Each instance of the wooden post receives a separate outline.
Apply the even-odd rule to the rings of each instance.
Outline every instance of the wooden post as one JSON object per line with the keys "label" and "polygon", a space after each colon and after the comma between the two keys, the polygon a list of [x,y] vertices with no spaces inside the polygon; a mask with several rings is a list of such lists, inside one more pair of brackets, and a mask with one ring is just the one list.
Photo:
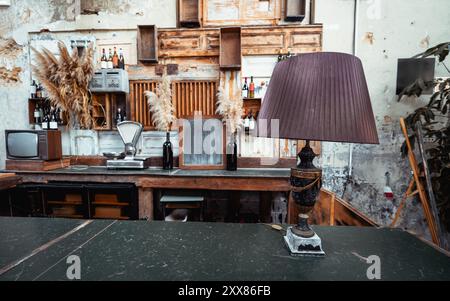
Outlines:
{"label": "wooden post", "polygon": [[153,221],[154,219],[154,215],[153,196],[153,189],[149,188],[141,187],[139,187],[139,219],[144,220]]}

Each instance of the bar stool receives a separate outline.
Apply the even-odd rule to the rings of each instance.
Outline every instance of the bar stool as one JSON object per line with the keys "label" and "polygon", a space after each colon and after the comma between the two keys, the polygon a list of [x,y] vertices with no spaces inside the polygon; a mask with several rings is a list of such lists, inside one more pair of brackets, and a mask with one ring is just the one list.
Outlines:
{"label": "bar stool", "polygon": [[164,220],[167,216],[167,211],[182,210],[189,210],[188,219],[190,221],[203,221],[204,197],[200,196],[166,196],[161,197],[160,201],[164,218]]}

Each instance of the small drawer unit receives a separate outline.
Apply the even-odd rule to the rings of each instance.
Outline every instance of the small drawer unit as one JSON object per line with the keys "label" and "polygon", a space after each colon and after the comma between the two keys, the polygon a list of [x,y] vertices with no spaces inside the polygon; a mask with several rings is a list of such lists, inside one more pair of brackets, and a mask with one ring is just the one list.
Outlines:
{"label": "small drawer unit", "polygon": [[90,88],[91,92],[104,93],[129,93],[129,81],[128,74],[125,70],[119,69],[103,69],[96,72],[95,73],[90,83]]}

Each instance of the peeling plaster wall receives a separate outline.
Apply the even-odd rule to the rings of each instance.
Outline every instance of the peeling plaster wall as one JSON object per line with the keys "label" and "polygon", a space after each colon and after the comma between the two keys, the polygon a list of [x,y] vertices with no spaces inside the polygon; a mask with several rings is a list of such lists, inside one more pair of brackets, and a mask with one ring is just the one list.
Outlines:
{"label": "peeling plaster wall", "polygon": [[[407,58],[422,52],[427,48],[450,39],[450,20],[447,15],[450,10],[450,0],[412,0],[408,1],[396,0],[360,0],[357,27],[356,55],[361,58],[364,65],[381,144],[376,146],[355,145],[353,151],[353,176],[346,186],[349,164],[349,145],[325,143],[323,153],[322,163],[325,171],[325,185],[345,198],[356,207],[384,226],[391,223],[391,216],[399,204],[411,177],[408,160],[401,158],[400,147],[404,140],[399,124],[399,119],[425,103],[428,97],[424,97],[419,101],[397,103],[395,94],[398,58]],[[316,11],[316,22],[324,23],[324,51],[335,51],[353,53],[353,30],[354,0],[317,0]],[[420,203],[409,200],[399,225],[428,237]],[[395,195],[395,201],[385,200],[383,189],[386,183],[385,172],[390,172],[390,183]],[[436,76],[449,76],[442,65],[437,65]]]}

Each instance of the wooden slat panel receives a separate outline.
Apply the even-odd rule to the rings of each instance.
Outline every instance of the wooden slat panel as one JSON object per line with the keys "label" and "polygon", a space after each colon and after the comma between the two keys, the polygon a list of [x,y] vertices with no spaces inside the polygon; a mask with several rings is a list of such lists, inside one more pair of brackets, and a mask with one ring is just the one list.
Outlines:
{"label": "wooden slat panel", "polygon": [[[195,111],[202,111],[205,116],[215,116],[217,81],[175,81],[171,83],[176,116],[179,118],[189,116],[193,116]],[[131,113],[130,115],[132,120],[143,124],[145,130],[153,130],[152,120],[144,91],[156,91],[157,81],[130,81],[130,105]]]}

